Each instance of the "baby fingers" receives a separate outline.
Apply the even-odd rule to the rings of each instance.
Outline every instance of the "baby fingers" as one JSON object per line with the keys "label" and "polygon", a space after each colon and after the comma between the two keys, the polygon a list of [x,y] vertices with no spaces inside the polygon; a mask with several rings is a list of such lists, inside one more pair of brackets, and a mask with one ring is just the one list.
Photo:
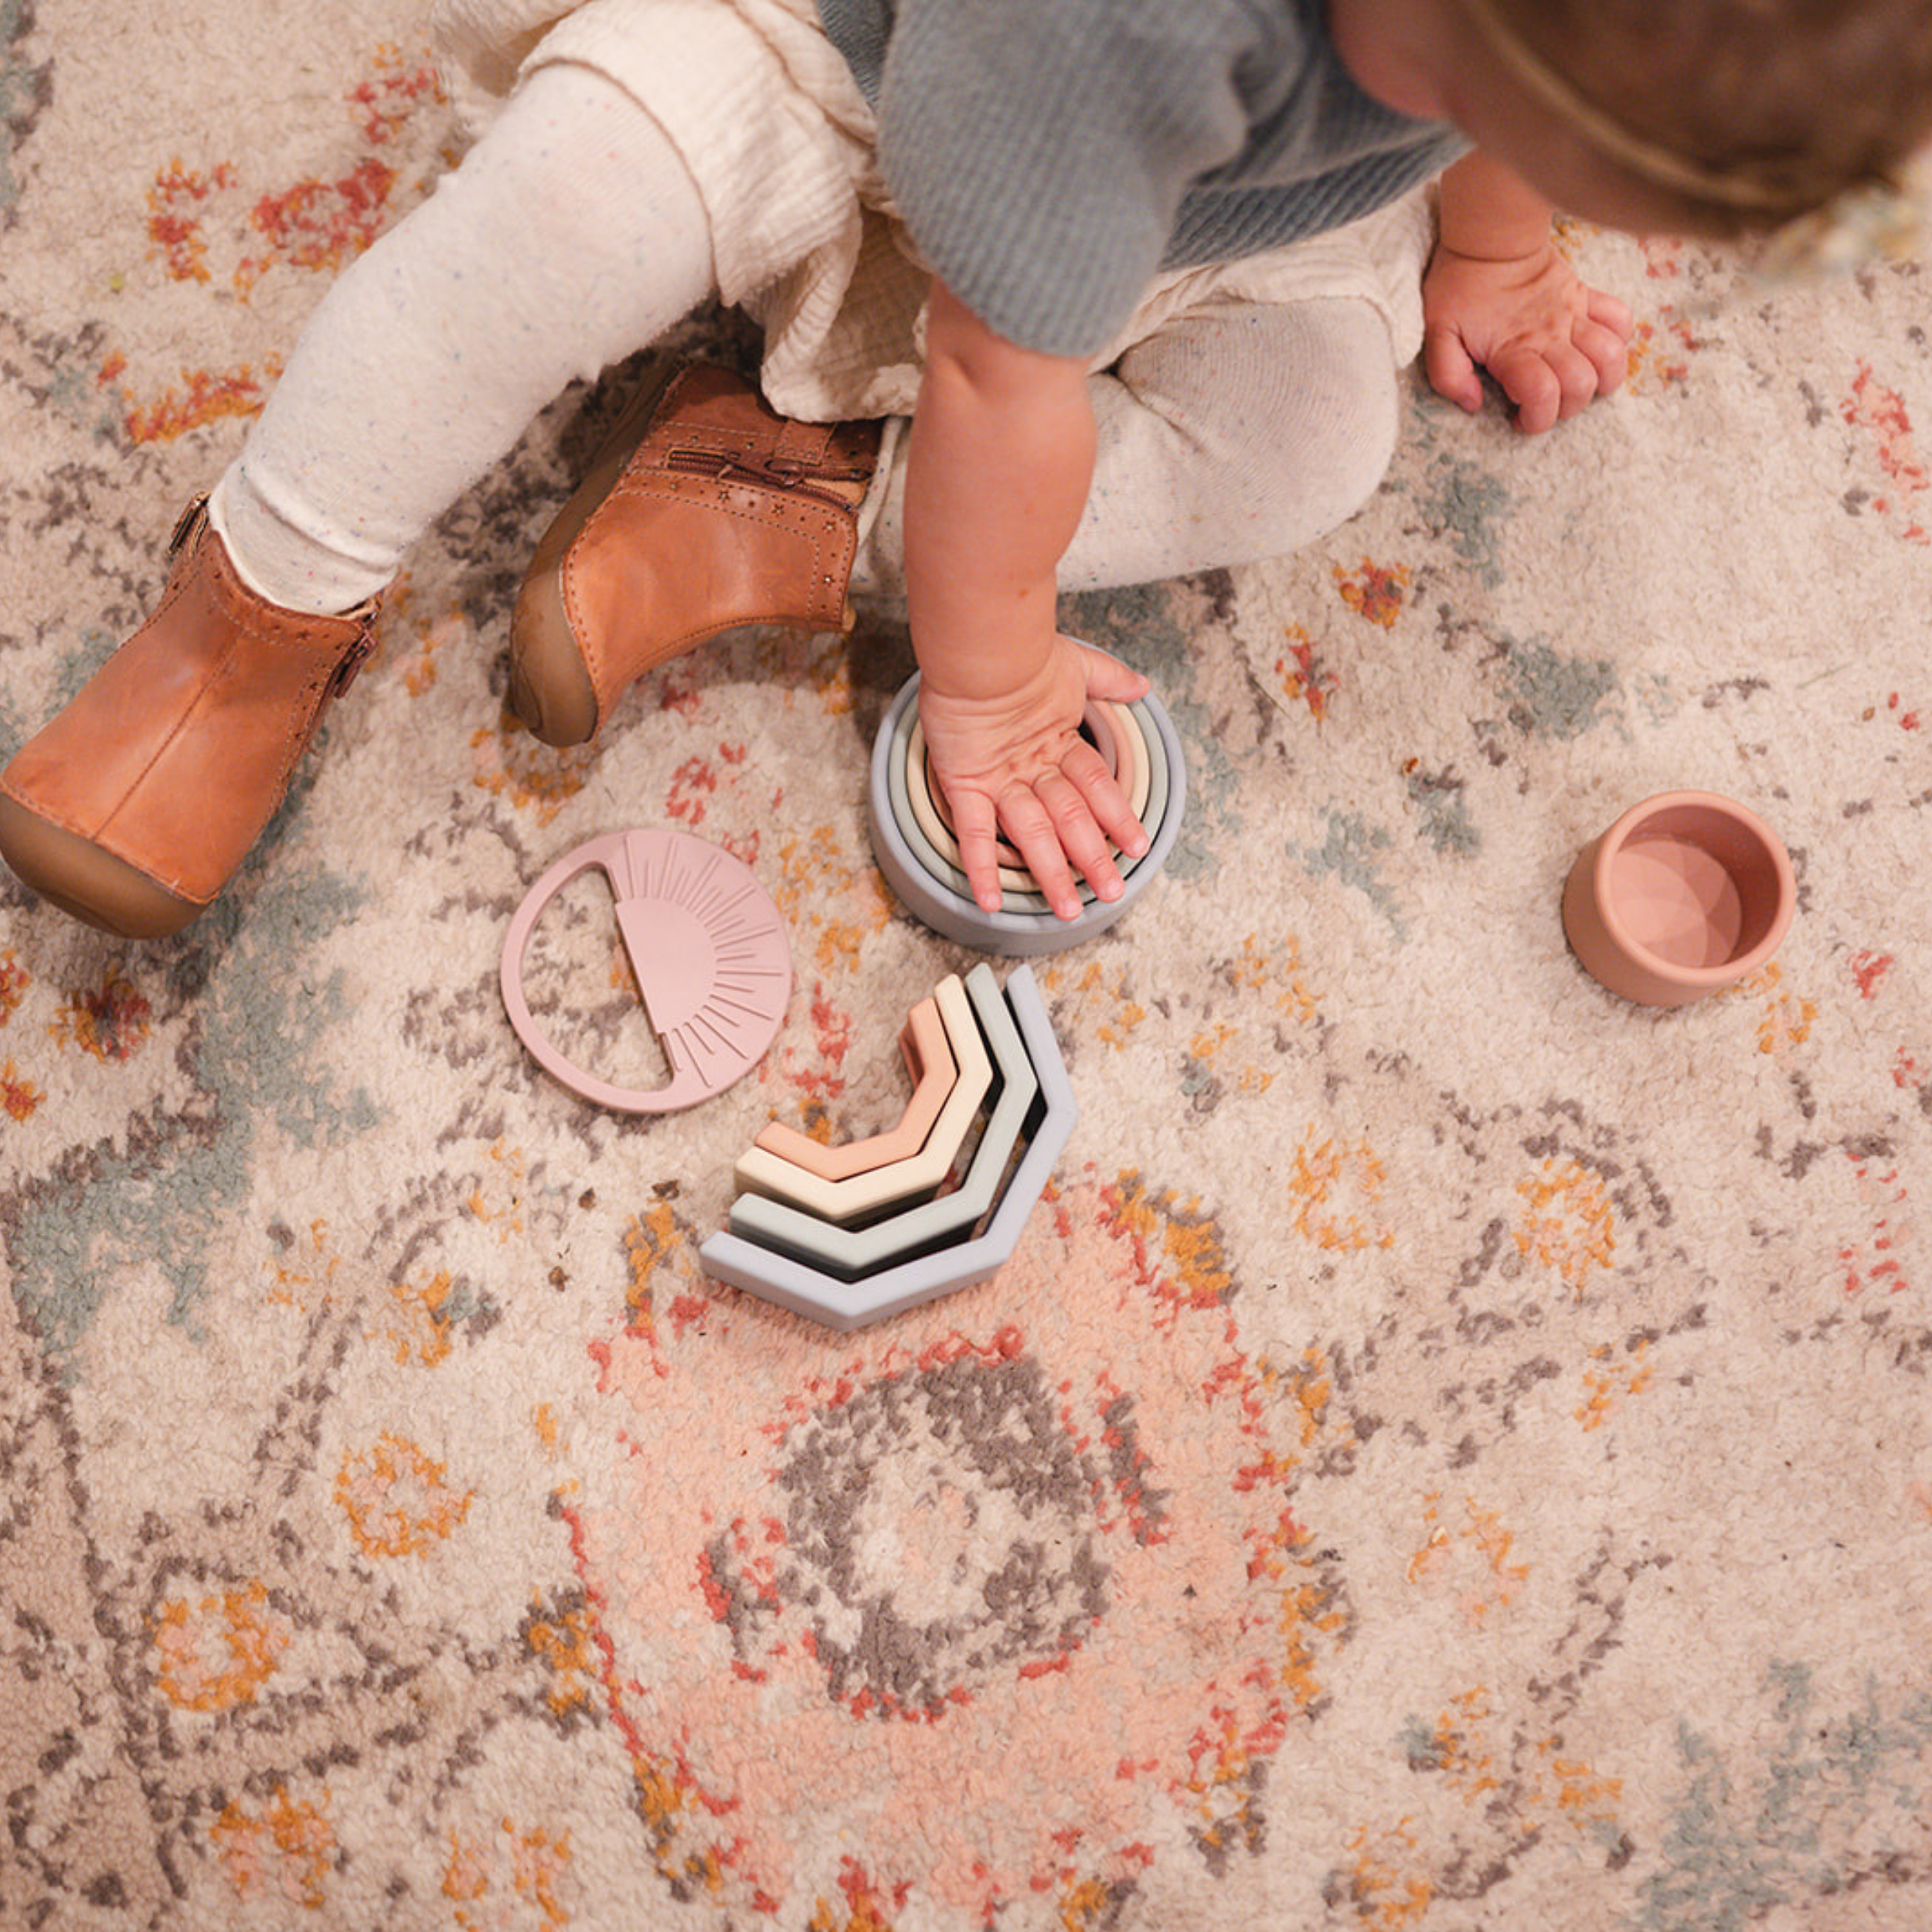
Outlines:
{"label": "baby fingers", "polygon": [[1029,786],[1015,784],[1002,794],[999,804],[1001,821],[1056,917],[1070,920],[1078,917],[1083,906],[1073,874],[1076,867],[1103,901],[1117,899],[1124,889],[1108,842],[1080,790],[1063,770],[1045,774]]}
{"label": "baby fingers", "polygon": [[1002,903],[1002,889],[998,876],[998,814],[993,801],[983,793],[959,786],[950,790],[947,801],[961,862],[975,900],[982,911],[998,911]]}
{"label": "baby fingers", "polygon": [[1115,848],[1136,859],[1146,852],[1149,842],[1148,835],[1134,812],[1125,791],[1098,751],[1083,740],[1063,758],[1060,770],[1077,787],[1092,818]]}
{"label": "baby fingers", "polygon": [[[1606,347],[1592,337],[1587,346],[1583,338],[1587,331],[1580,331],[1576,339],[1521,347],[1492,361],[1492,371],[1517,407],[1517,427],[1527,434],[1539,434],[1581,412],[1593,400],[1616,385],[1606,379],[1606,363],[1597,358]],[[1621,359],[1614,365],[1621,380]]]}

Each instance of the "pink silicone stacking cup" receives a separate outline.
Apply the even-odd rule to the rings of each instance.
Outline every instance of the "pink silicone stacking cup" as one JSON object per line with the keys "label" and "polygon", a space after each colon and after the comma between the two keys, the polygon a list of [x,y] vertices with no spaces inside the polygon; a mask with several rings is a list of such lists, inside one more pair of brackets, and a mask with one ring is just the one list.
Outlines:
{"label": "pink silicone stacking cup", "polygon": [[1716,794],[1681,791],[1657,795],[1632,808],[1580,854],[1568,876],[1562,903],[1565,932],[1579,961],[1606,988],[1635,1002],[1665,1007],[1683,1005],[1742,980],[1771,959],[1787,932],[1795,904],[1795,884],[1787,854],[1770,827],[1747,807]]}

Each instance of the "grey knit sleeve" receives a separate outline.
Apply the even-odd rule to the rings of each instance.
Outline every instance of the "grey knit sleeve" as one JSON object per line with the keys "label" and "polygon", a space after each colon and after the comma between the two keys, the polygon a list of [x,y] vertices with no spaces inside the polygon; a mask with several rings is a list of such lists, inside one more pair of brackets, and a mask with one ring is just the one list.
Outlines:
{"label": "grey knit sleeve", "polygon": [[1291,9],[1253,7],[1241,0],[898,0],[879,83],[879,155],[885,179],[915,243],[939,276],[988,327],[1020,345],[1053,355],[1087,355],[1112,337],[1158,267],[1190,184],[1243,152],[1257,90],[1278,90],[1281,75],[1304,56]]}

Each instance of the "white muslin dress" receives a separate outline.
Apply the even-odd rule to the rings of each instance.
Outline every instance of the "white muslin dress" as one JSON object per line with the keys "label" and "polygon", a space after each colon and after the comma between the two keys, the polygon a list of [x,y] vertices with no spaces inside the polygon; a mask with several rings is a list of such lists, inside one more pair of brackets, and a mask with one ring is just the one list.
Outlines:
{"label": "white muslin dress", "polygon": [[[929,274],[893,208],[876,165],[875,119],[844,58],[821,29],[814,0],[587,0],[560,9],[555,0],[440,0],[433,17],[437,47],[454,108],[471,134],[481,131],[528,67],[553,62],[580,63],[615,80],[664,128],[689,168],[707,210],[719,298],[749,313],[764,332],[761,385],[780,413],[811,421],[910,414],[917,392]],[[1349,225],[1269,253],[1157,276],[1121,334],[1092,359],[1100,369],[1176,318],[1228,303],[1288,303],[1334,298],[1366,300],[1384,319],[1396,366],[1412,360],[1422,339],[1421,277],[1434,238],[1432,189],[1424,187]]]}

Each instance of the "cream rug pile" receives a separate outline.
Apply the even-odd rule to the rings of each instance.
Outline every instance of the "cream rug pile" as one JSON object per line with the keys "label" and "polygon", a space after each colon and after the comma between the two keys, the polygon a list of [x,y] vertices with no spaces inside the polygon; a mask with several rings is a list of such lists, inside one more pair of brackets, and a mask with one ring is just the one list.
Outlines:
{"label": "cream rug pile", "polygon": [[[1573,247],[1640,318],[1628,390],[1546,440],[1415,396],[1387,489],[1332,542],[1273,566],[1083,602],[1067,621],[1146,670],[1179,729],[1193,794],[1168,870],[1113,933],[1038,967],[1082,1118],[1017,1254],[994,1281],[844,1338],[706,1281],[696,1250],[724,1221],[734,1158],[774,1115],[839,1138],[888,1124],[905,1097],[895,1039],[911,1005],[972,959],[899,912],[869,859],[864,781],[872,728],[911,665],[903,634],[733,639],[646,682],[597,749],[562,757],[514,733],[501,714],[508,597],[617,393],[568,396],[413,557],[374,665],[335,716],[273,833],[218,910],[174,943],[116,945],[7,890],[0,911],[0,1923],[9,1928],[437,1928],[742,1932],[1915,1932],[1932,1917],[1932,494],[1927,279],[1916,261],[1773,299],[1704,251],[1577,233]],[[11,753],[141,615],[180,505],[217,474],[329,272],[425,192],[451,147],[416,0],[166,9],[0,0],[0,747]],[[579,1102],[535,1068],[506,1024],[495,980],[505,925],[530,883],[582,839],[634,825],[682,828],[743,859],[786,915],[796,981],[787,1020],[758,1073],[685,1115],[629,1120]],[[1728,791],[1773,821],[1792,851],[1801,904],[1777,961],[1725,995],[1666,1015],[1618,1003],[1566,954],[1556,904],[1573,853],[1631,801],[1678,786]],[[617,1054],[634,1029],[613,944],[581,961],[580,1046]]]}

